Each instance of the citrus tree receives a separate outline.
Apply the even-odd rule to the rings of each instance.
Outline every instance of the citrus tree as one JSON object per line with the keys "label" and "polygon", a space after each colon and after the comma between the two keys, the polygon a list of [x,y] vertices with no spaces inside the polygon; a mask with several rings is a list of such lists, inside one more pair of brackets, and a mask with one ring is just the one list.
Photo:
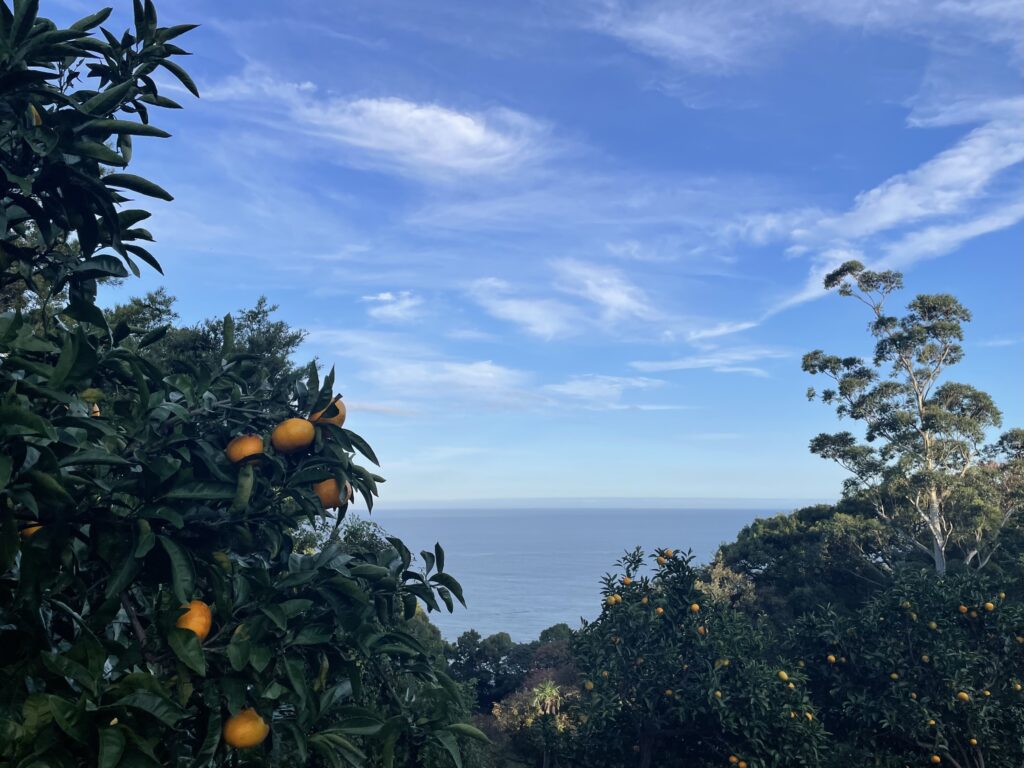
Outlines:
{"label": "citrus tree", "polygon": [[926,573],[904,574],[852,616],[841,616],[828,609],[800,618],[793,631],[791,652],[802,656],[813,698],[820,705],[820,715],[847,764],[889,766],[944,764],[960,768],[1024,764],[1024,608],[997,582],[966,572],[937,581]]}
{"label": "citrus tree", "polygon": [[577,633],[572,647],[583,678],[580,703],[576,711],[581,764],[607,766],[737,766],[755,768],[774,766],[818,766],[825,736],[807,692],[805,676],[795,663],[782,660],[772,651],[766,634],[741,611],[710,599],[695,587],[697,576],[689,557],[667,549],[655,552],[653,573],[642,572],[645,557],[638,548],[620,561],[621,575],[605,577],[603,588],[604,606],[601,616]]}
{"label": "citrus tree", "polygon": [[378,462],[367,441],[345,427],[346,410],[334,392],[333,373],[291,372],[264,356],[236,348],[231,317],[225,317],[217,359],[170,371],[143,353],[167,328],[140,332],[124,321],[111,328],[95,301],[99,282],[139,273],[138,261],[160,268],[143,243],[152,237],[138,224],[150,214],[128,203],[126,193],[171,199],[156,183],[118,170],[130,163],[133,137],[168,135],[148,122],[152,108],[179,106],[158,91],[154,73],[160,67],[196,93],[195,85],[173,57],[186,53],[173,42],[192,25],[160,27],[152,2],[134,2],[134,28],[119,36],[101,27],[111,12],[106,9],[63,29],[37,15],[37,2],[0,3],[0,220],[0,296],[34,296],[32,317],[17,310],[0,313],[0,765],[30,768],[243,765],[414,765],[422,752],[438,749],[460,764],[458,736],[483,738],[476,729],[453,721],[460,705],[458,688],[441,673],[409,623],[420,604],[433,611],[462,600],[461,586],[445,571],[443,549],[422,553],[418,568],[401,540],[389,538],[386,547],[334,544],[306,555],[293,545],[298,527],[327,518],[339,524],[355,494],[370,508],[382,478],[356,461]]}

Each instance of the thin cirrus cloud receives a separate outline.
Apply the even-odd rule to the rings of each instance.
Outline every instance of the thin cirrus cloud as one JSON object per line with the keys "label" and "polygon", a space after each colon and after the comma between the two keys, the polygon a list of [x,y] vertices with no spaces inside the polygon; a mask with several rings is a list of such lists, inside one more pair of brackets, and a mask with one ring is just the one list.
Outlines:
{"label": "thin cirrus cloud", "polygon": [[299,130],[310,137],[332,143],[345,150],[337,159],[353,165],[435,180],[482,176],[494,177],[527,167],[549,154],[548,127],[542,122],[515,110],[499,107],[481,111],[464,111],[434,103],[425,103],[392,96],[347,98],[325,95],[314,82],[284,82],[251,64],[244,73],[205,87],[204,100],[230,101],[253,105],[249,118],[268,125],[282,124],[277,118],[267,120],[267,104],[275,105],[278,113],[287,113],[289,119],[284,124],[289,132]]}
{"label": "thin cirrus cloud", "polygon": [[351,402],[377,402],[380,412],[404,415],[417,413],[417,403],[429,402],[436,410],[438,393],[445,393],[444,399],[454,410],[476,405],[492,408],[544,409],[553,407],[592,410],[677,410],[683,407],[675,404],[623,402],[628,393],[654,391],[666,383],[658,379],[639,376],[613,376],[597,374],[579,374],[545,385],[537,373],[486,360],[456,360],[401,334],[318,329],[311,332],[307,340],[316,352],[357,362],[355,380],[341,383],[352,393]]}
{"label": "thin cirrus cloud", "polygon": [[634,318],[646,320],[654,319],[657,315],[646,293],[631,281],[620,271],[614,268],[572,259],[562,259],[552,265],[557,275],[556,286],[564,292],[584,299],[598,306],[606,320],[613,321],[625,318]]}
{"label": "thin cirrus cloud", "polygon": [[[608,331],[627,321],[653,322],[662,319],[647,294],[621,271],[613,267],[571,259],[560,259],[549,264],[554,276],[553,288],[567,298],[575,299],[577,303],[557,298],[525,297],[507,281],[492,277],[475,280],[469,287],[469,297],[492,317],[517,325],[526,333],[547,340],[570,337],[595,327]],[[598,317],[594,318],[593,307],[599,311]]]}
{"label": "thin cirrus cloud", "polygon": [[394,292],[386,291],[362,297],[362,301],[372,304],[366,312],[371,317],[378,320],[397,322],[407,322],[419,318],[422,314],[423,299],[407,291]]}
{"label": "thin cirrus cloud", "polygon": [[580,331],[584,322],[579,312],[573,307],[557,300],[538,298],[525,298],[517,295],[509,283],[496,277],[476,279],[469,287],[469,295],[482,309],[494,318],[513,323],[529,334],[547,340],[574,335]]}
{"label": "thin cirrus cloud", "polygon": [[[1014,226],[1024,219],[1024,193],[1019,184],[1005,182],[1007,177],[1024,163],[1024,132],[1019,128],[1024,117],[1024,102],[1004,103],[998,117],[975,128],[950,147],[915,168],[893,176],[856,196],[847,212],[828,213],[812,207],[752,215],[724,228],[728,234],[758,245],[781,243],[790,256],[808,256],[811,265],[803,285],[774,302],[763,314],[762,320],[786,309],[824,296],[823,277],[845,260],[857,259],[877,268],[906,268],[919,261],[953,252],[972,239]],[[984,112],[960,110],[961,118],[979,118]],[[1017,120],[1009,119],[1008,110],[1015,111]]]}
{"label": "thin cirrus cloud", "polygon": [[737,347],[707,351],[701,353],[663,361],[636,361],[629,364],[636,370],[644,372],[664,372],[690,370],[709,370],[720,373],[738,373],[767,378],[768,373],[763,367],[754,364],[762,361],[790,357],[789,353],[780,349],[769,347]]}
{"label": "thin cirrus cloud", "polygon": [[1023,51],[1024,45],[1012,29],[1019,30],[1024,18],[1021,4],[999,0],[971,0],[967,2],[935,2],[931,0],[782,0],[770,4],[759,0],[721,0],[711,3],[694,0],[605,0],[592,6],[583,23],[590,29],[619,40],[643,53],[695,72],[730,73],[761,65],[770,54],[782,50],[800,23],[817,23],[839,28],[878,30],[927,40],[936,48],[948,48],[950,39],[1010,44]]}
{"label": "thin cirrus cloud", "polygon": [[593,410],[679,410],[685,406],[670,404],[633,404],[623,403],[622,398],[627,391],[646,391],[662,387],[666,383],[661,380],[644,377],[629,377],[594,374],[574,375],[562,383],[546,385],[543,390],[558,397],[574,401],[585,408]]}

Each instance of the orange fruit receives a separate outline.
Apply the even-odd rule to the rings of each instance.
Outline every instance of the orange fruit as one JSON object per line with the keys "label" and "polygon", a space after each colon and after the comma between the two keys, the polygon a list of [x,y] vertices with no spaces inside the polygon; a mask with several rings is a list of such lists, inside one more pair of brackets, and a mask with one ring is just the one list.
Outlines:
{"label": "orange fruit", "polygon": [[657,558],[657,562],[659,566],[663,566],[667,564],[667,560],[664,556],[660,556]]}
{"label": "orange fruit", "polygon": [[930,630],[935,631],[939,628],[936,622],[932,621],[933,622],[929,622],[928,627]]}
{"label": "orange fruit", "polygon": [[309,420],[314,423],[329,423],[341,427],[345,422],[347,411],[345,404],[341,401],[341,395],[337,395],[331,402],[337,408],[337,412],[334,416],[324,417],[323,414],[330,408],[330,404],[323,409],[312,414]]}
{"label": "orange fruit", "polygon": [[700,625],[697,629],[698,634],[702,636],[706,635],[707,631],[705,627]]}
{"label": "orange fruit", "polygon": [[90,417],[97,417],[101,416],[101,411],[97,403],[93,403],[90,410]]}
{"label": "orange fruit", "polygon": [[263,742],[269,733],[270,727],[254,709],[247,708],[228,719],[223,728],[223,739],[229,746],[241,749],[256,746]]}
{"label": "orange fruit", "polygon": [[672,558],[674,555],[674,550],[670,548],[664,551],[664,555],[669,558]]}
{"label": "orange fruit", "polygon": [[737,768],[747,768],[747,764],[746,762],[741,760],[737,765]]}
{"label": "orange fruit", "polygon": [[729,763],[734,765],[738,763],[739,762],[738,758],[734,755],[730,755],[728,759]]}
{"label": "orange fruit", "polygon": [[345,483],[345,497],[343,502],[339,485],[336,479],[329,478],[313,485],[313,490],[320,500],[325,510],[328,509],[336,509],[346,505],[352,497],[352,489],[349,483]]}
{"label": "orange fruit", "polygon": [[937,764],[941,763],[941,758],[939,755],[935,755],[933,754],[930,759],[931,764]]}
{"label": "orange fruit", "polygon": [[585,689],[588,691],[592,691],[594,688],[594,684],[593,682],[588,680],[584,684]]}
{"label": "orange fruit", "polygon": [[21,530],[21,536],[26,539],[27,539],[36,534],[43,526],[37,521],[32,521],[30,524]]}
{"label": "orange fruit", "polygon": [[622,579],[622,581],[623,585],[628,586],[632,583],[632,579],[627,576]]}
{"label": "orange fruit", "polygon": [[894,672],[890,674],[890,679],[894,681],[898,681],[900,677],[898,673]]}
{"label": "orange fruit", "polygon": [[917,699],[917,695],[916,692],[911,692],[910,697],[912,700],[916,700]]}
{"label": "orange fruit", "polygon": [[921,656],[921,661],[926,664],[930,662],[930,656],[926,654]]}
{"label": "orange fruit", "polygon": [[665,696],[667,697],[671,697],[674,695],[672,689],[666,689],[665,692]]}
{"label": "orange fruit", "polygon": [[299,418],[290,418],[283,421],[275,427],[271,435],[271,442],[276,450],[284,454],[290,454],[304,449],[313,443],[315,436],[315,430],[311,421]]}
{"label": "orange fruit", "polygon": [[263,454],[263,438],[257,435],[250,434],[237,436],[230,441],[225,449],[225,453],[229,461],[233,463],[238,463],[244,460]]}
{"label": "orange fruit", "polygon": [[789,682],[788,684],[787,682],[787,688],[790,690],[795,690],[795,686],[793,682]]}
{"label": "orange fruit", "polygon": [[970,738],[968,741],[969,745],[973,747],[978,745],[978,741],[974,738]]}
{"label": "orange fruit", "polygon": [[717,690],[714,693],[715,698],[721,699],[722,695],[721,691]]}
{"label": "orange fruit", "polygon": [[201,643],[208,635],[212,625],[212,616],[210,608],[207,604],[199,600],[192,600],[186,607],[187,611],[179,617],[176,623],[176,627],[189,630],[196,634]]}
{"label": "orange fruit", "polygon": [[609,671],[602,671],[600,676],[604,679],[608,679],[609,675]]}
{"label": "orange fruit", "polygon": [[664,611],[664,608],[659,606],[655,609],[655,613],[659,616],[663,615]]}
{"label": "orange fruit", "polygon": [[642,605],[647,605],[649,602],[649,598],[645,595],[641,600]]}
{"label": "orange fruit", "polygon": [[970,698],[969,694],[963,691],[961,691],[956,694],[957,699],[962,702],[969,702]]}
{"label": "orange fruit", "polygon": [[836,662],[836,658],[834,655],[830,654],[827,657],[827,662],[834,665]]}
{"label": "orange fruit", "polygon": [[991,612],[995,610],[995,605],[991,602],[987,602],[984,604],[984,608],[987,612]]}
{"label": "orange fruit", "polygon": [[777,674],[778,679],[783,682],[788,682],[789,678],[788,673],[784,671],[779,671]]}
{"label": "orange fruit", "polygon": [[695,613],[693,614],[699,613],[700,609],[700,605],[696,603],[692,603],[694,604],[691,604],[689,609],[691,613]]}
{"label": "orange fruit", "polygon": [[962,604],[958,607],[958,611],[962,614],[966,614],[969,610],[967,606]]}

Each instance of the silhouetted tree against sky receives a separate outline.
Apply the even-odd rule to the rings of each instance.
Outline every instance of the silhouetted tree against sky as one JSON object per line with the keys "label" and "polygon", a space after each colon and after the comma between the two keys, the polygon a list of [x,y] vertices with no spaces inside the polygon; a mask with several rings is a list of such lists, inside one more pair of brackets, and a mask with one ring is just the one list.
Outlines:
{"label": "silhouetted tree against sky", "polygon": [[[996,492],[984,476],[1008,468],[1009,437],[994,445],[985,444],[990,430],[1001,425],[1001,414],[990,396],[970,385],[942,380],[947,368],[962,361],[963,324],[971,320],[970,312],[951,294],[919,295],[910,302],[902,318],[886,313],[887,298],[903,286],[902,274],[893,271],[873,272],[856,261],[848,261],[825,277],[825,288],[863,302],[873,314],[869,329],[875,340],[874,358],[842,357],[815,350],[803,356],[803,371],[831,379],[834,383],[819,394],[811,387],[807,396],[835,407],[837,416],[864,424],[864,440],[847,431],[820,434],[811,440],[811,452],[837,462],[852,473],[845,486],[846,494],[867,496],[879,516],[895,525],[912,547],[933,561],[936,574],[945,574],[951,553],[973,568],[986,565],[998,544],[999,534],[1011,521],[1019,504],[1019,492]],[[980,482],[990,489],[985,495],[968,492]]]}

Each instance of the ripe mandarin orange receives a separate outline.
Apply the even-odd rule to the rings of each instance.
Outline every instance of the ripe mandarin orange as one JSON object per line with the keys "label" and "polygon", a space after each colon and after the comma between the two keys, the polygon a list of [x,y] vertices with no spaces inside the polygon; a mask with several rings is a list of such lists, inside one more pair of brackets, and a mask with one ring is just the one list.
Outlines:
{"label": "ripe mandarin orange", "polygon": [[271,442],[276,450],[284,454],[290,454],[304,449],[311,445],[315,437],[315,430],[313,425],[309,420],[298,418],[290,418],[284,420],[274,428],[271,437]]}
{"label": "ripe mandarin orange", "polygon": [[247,708],[228,719],[223,728],[223,739],[230,746],[241,749],[256,746],[263,742],[269,733],[270,727],[254,709]]}
{"label": "ripe mandarin orange", "polygon": [[347,413],[346,405],[341,401],[341,395],[337,395],[331,403],[338,409],[335,415],[325,417],[323,414],[331,408],[330,404],[323,409],[315,412],[310,417],[310,422],[330,423],[340,427],[344,424]]}
{"label": "ripe mandarin orange", "polygon": [[187,607],[187,611],[179,617],[176,623],[176,627],[189,630],[196,634],[201,643],[208,635],[212,625],[212,616],[210,608],[207,604],[199,600],[192,600]]}
{"label": "ripe mandarin orange", "polygon": [[230,441],[225,449],[225,453],[228,459],[233,463],[238,463],[247,459],[263,454],[263,441],[261,436],[250,434],[237,436]]}

